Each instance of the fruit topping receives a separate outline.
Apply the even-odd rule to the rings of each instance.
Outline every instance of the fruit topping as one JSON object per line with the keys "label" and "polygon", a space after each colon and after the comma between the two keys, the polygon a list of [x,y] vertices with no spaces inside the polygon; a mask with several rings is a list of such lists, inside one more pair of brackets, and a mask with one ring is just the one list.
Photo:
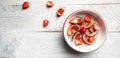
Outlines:
{"label": "fruit topping", "polygon": [[71,19],[70,20],[69,22],[70,26],[67,31],[67,35],[71,38],[72,38],[72,42],[77,46],[79,46],[83,44],[90,45],[92,45],[94,43],[96,39],[95,38],[98,33],[100,28],[99,24],[95,21],[93,19],[90,15],[86,15],[83,19],[83,16],[78,16],[80,17],[76,16]]}
{"label": "fruit topping", "polygon": [[86,15],[84,19],[85,22],[90,23],[91,21],[91,17],[88,15]]}
{"label": "fruit topping", "polygon": [[46,7],[52,7],[54,5],[52,1],[47,1],[46,5],[48,6]]}
{"label": "fruit topping", "polygon": [[23,10],[24,9],[27,9],[29,7],[30,3],[27,1],[25,1],[22,5]]}
{"label": "fruit topping", "polygon": [[82,27],[80,30],[80,31],[83,35],[86,31],[86,28]]}
{"label": "fruit topping", "polygon": [[79,31],[80,27],[79,25],[72,25],[68,28],[67,33],[67,35],[70,36],[76,32]]}
{"label": "fruit topping", "polygon": [[93,27],[92,29],[91,27],[90,30],[87,30],[86,33],[87,36],[95,36],[98,32],[99,31],[94,31]]}
{"label": "fruit topping", "polygon": [[62,16],[64,12],[64,8],[59,8],[57,11],[57,15],[60,16]]}
{"label": "fruit topping", "polygon": [[82,39],[82,34],[80,32],[76,32],[74,36],[73,35],[73,40],[72,40],[75,45],[78,46],[83,44]]}
{"label": "fruit topping", "polygon": [[96,30],[96,31],[100,29],[100,27],[98,23],[94,23],[93,26],[94,30]]}
{"label": "fruit topping", "polygon": [[83,22],[82,18],[75,17],[73,18],[68,22],[73,25],[77,24],[81,26],[82,26],[84,22]]}
{"label": "fruit topping", "polygon": [[87,36],[85,33],[83,36],[83,42],[86,44],[90,45],[94,43],[95,41],[95,37],[93,36]]}
{"label": "fruit topping", "polygon": [[48,27],[46,26],[50,23],[49,22],[46,18],[43,22],[43,27]]}

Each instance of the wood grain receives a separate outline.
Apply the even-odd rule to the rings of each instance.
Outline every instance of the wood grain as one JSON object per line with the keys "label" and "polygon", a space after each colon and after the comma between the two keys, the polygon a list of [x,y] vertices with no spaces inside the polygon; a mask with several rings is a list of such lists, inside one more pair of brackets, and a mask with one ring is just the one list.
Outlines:
{"label": "wood grain", "polygon": [[[103,58],[120,58],[120,54],[119,50],[120,46],[120,42],[119,38],[120,32],[120,14],[119,16],[120,10],[120,0],[78,0],[51,0],[53,1],[55,5],[51,8],[47,8],[46,6],[46,2],[49,0],[26,0],[29,1],[30,3],[30,8],[29,8],[25,10],[21,9],[22,4],[25,0],[0,0],[0,57],[13,58],[49,58],[47,57],[56,58],[54,57],[61,58]],[[79,53],[70,48],[66,43],[65,43],[63,34],[62,33],[63,24],[66,18],[73,12],[80,9],[84,9],[91,10],[95,11],[102,16],[105,21],[107,25],[108,32],[106,40],[103,46],[99,49],[94,52],[88,53]],[[60,7],[65,7],[65,12],[63,16],[59,17],[56,16],[56,10]],[[50,22],[50,23],[47,28],[43,28],[42,24],[44,19],[48,19]]]}
{"label": "wood grain", "polygon": [[[14,51],[10,53],[7,55],[6,56],[10,55],[8,56],[12,57],[19,58],[31,58],[42,57],[47,58],[45,57],[50,57],[54,58],[52,57],[65,58],[77,58],[75,57],[80,58],[78,57],[87,58],[97,58],[95,57],[99,58],[103,57],[104,58],[109,58],[107,57],[114,58],[119,58],[120,56],[119,57],[120,52],[118,52],[120,47],[119,42],[120,42],[119,37],[120,33],[111,33],[109,32],[105,42],[103,46],[99,49],[94,52],[88,53],[79,53],[70,48],[65,42],[63,37],[62,32],[50,32],[52,33],[48,32],[22,32],[4,33],[4,31],[1,35],[1,36],[5,36],[6,33],[7,35],[8,36],[3,38],[5,39],[6,38],[11,38],[7,40],[10,45],[7,46],[10,47],[11,47],[11,45],[13,49],[14,47]],[[7,50],[8,52],[12,50],[10,49]],[[17,43],[13,45],[13,47],[12,44],[11,43]],[[4,43],[1,44],[5,45],[5,41]],[[0,39],[2,40],[2,42],[6,40],[4,40]],[[11,34],[12,36],[12,37],[10,36]]]}
{"label": "wood grain", "polygon": [[[120,2],[120,0],[115,0],[117,1],[113,0],[50,0],[52,1],[56,4],[54,5],[59,4],[59,5],[66,4],[119,4]],[[0,3],[0,5],[21,5],[24,1],[28,1],[32,3],[33,4],[37,4],[37,5],[41,4],[45,4],[46,1],[49,1],[47,0],[1,0]]]}
{"label": "wood grain", "polygon": [[[102,16],[106,23],[108,28],[108,31],[120,31],[120,24],[119,26],[120,20],[119,21],[120,15],[119,17],[120,9],[119,11],[120,7],[120,4],[118,5],[65,5],[65,12],[63,16],[59,17],[56,16],[56,14],[57,6],[54,7],[50,9],[47,8],[43,5],[40,6],[42,7],[36,7],[32,6],[34,7],[31,6],[29,9],[25,10],[23,10],[22,11],[21,6],[0,6],[0,31],[62,31],[63,25],[64,22],[69,15],[70,14],[75,11],[80,9],[84,9],[91,10],[95,11]],[[48,26],[49,27],[43,28],[42,24],[44,19],[48,19],[50,22]]]}

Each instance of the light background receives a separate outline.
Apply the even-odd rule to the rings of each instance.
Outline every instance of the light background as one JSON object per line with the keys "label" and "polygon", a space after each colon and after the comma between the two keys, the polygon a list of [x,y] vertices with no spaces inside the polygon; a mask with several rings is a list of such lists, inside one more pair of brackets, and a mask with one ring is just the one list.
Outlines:
{"label": "light background", "polygon": [[[54,4],[55,5],[51,8],[47,8],[46,5],[47,0],[28,0],[30,3],[31,4],[29,8],[25,10],[22,10],[21,7],[22,4],[25,0],[0,0],[0,57],[19,58],[47,58],[49,57],[54,58],[58,57],[56,58],[120,58],[120,16],[120,0],[53,0]],[[65,43],[62,31],[63,24],[68,15],[73,12],[80,9],[94,10],[103,17],[107,25],[107,27],[108,31],[106,40],[103,46],[99,49],[94,52],[88,53],[79,53],[73,50]],[[60,17],[56,17],[56,10],[60,7],[65,7],[65,11],[64,15]],[[43,28],[42,23],[44,19],[48,19],[50,21],[49,25],[45,28]]]}

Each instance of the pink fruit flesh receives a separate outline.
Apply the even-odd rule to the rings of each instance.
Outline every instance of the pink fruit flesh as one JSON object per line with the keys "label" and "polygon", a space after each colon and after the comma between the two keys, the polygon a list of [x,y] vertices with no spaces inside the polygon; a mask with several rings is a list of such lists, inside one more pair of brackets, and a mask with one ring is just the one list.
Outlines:
{"label": "pink fruit flesh", "polygon": [[82,26],[84,22],[82,22],[84,21],[80,18],[74,17],[76,18],[73,18],[68,22],[73,25],[76,24],[81,25]]}
{"label": "pink fruit flesh", "polygon": [[70,36],[80,29],[80,26],[78,25],[71,25],[68,29],[67,31],[67,35]]}
{"label": "pink fruit flesh", "polygon": [[98,23],[94,23],[93,27],[95,31],[96,30],[99,30],[100,28],[99,24]]}
{"label": "pink fruit flesh", "polygon": [[84,34],[83,37],[83,42],[89,45],[93,44],[95,41],[95,37],[93,36],[88,36]]}
{"label": "pink fruit flesh", "polygon": [[95,31],[91,33],[90,30],[87,30],[86,33],[87,36],[95,36],[98,32],[99,31]]}
{"label": "pink fruit flesh", "polygon": [[77,32],[73,37],[73,43],[77,46],[82,45],[83,44],[82,39],[82,34],[79,32]]}

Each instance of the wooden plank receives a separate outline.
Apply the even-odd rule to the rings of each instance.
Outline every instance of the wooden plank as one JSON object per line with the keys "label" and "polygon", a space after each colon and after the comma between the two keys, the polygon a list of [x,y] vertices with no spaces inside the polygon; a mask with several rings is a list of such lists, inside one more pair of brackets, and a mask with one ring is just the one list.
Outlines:
{"label": "wooden plank", "polygon": [[[50,0],[52,1],[56,4],[55,5],[70,4],[119,4],[120,2],[120,0],[114,1],[116,0]],[[0,5],[21,5],[25,0],[1,0],[0,3]],[[33,5],[34,4],[41,5],[39,4],[44,4],[47,3],[45,2],[49,0],[27,0],[28,1]]]}
{"label": "wooden plank", "polygon": [[91,4],[98,4],[96,5],[103,4],[120,4],[120,0],[115,1],[113,0],[69,0],[71,1],[68,0],[64,2],[66,3],[64,4],[81,4],[85,5],[88,4],[86,5]]}
{"label": "wooden plank", "polygon": [[[52,8],[49,8],[49,9],[44,6],[46,5],[39,5],[42,7],[38,7],[35,5],[31,6],[30,8],[26,10],[22,10],[21,7],[22,6],[16,6],[14,5],[10,6],[6,5],[0,6],[0,31],[62,31],[63,24],[68,15],[77,10],[82,9],[93,10],[95,11],[103,17],[107,24],[108,30],[109,31],[120,31],[120,24],[119,26],[120,20],[119,21],[120,15],[119,17],[120,9],[119,11],[120,7],[120,4],[118,5],[65,5],[65,12],[63,16],[59,17],[56,16],[56,11],[58,8],[64,6],[62,5],[56,6]],[[48,19],[50,21],[49,25],[45,28],[43,28],[42,24],[44,19]]]}
{"label": "wooden plank", "polygon": [[[65,58],[77,58],[75,57],[80,58],[78,57],[87,58],[97,58],[95,57],[99,58],[103,57],[104,58],[118,58],[120,57],[119,53],[120,55],[119,48],[120,48],[119,41],[120,43],[119,37],[120,33],[113,33],[109,32],[106,40],[103,46],[99,49],[94,52],[88,53],[79,53],[71,49],[65,42],[63,37],[62,32],[12,32],[14,33],[8,32],[3,32],[1,33],[0,34],[0,38],[1,42],[0,43],[0,54],[1,52],[0,57],[2,55],[8,57],[25,58],[32,58],[41,57],[46,58],[50,57],[54,58],[52,57]],[[6,49],[8,50],[5,50]]]}

